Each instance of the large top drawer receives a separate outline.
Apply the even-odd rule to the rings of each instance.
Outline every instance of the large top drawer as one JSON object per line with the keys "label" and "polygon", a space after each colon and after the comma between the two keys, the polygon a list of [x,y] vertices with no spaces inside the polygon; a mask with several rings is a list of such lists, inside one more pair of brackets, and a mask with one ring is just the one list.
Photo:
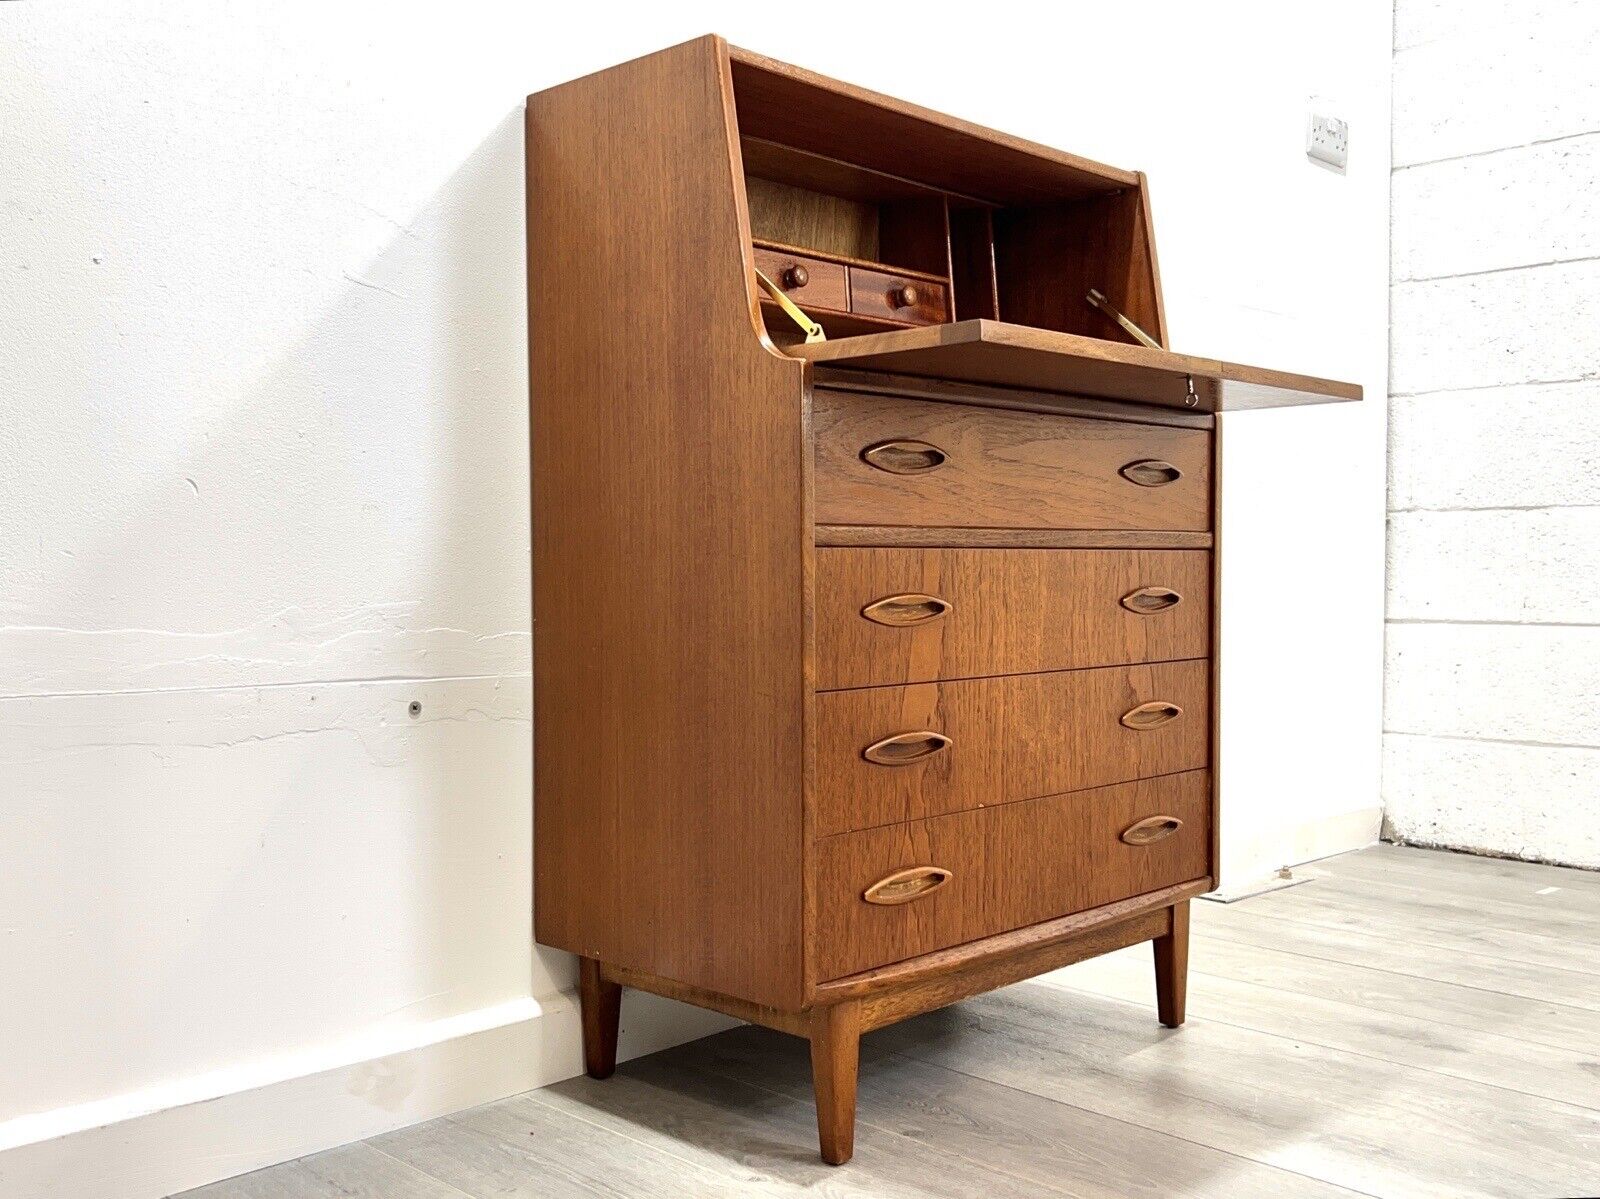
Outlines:
{"label": "large top drawer", "polygon": [[816,388],[813,394],[813,426],[816,449],[815,510],[818,524],[1004,528],[1207,531],[1210,527],[1210,431],[990,408]]}

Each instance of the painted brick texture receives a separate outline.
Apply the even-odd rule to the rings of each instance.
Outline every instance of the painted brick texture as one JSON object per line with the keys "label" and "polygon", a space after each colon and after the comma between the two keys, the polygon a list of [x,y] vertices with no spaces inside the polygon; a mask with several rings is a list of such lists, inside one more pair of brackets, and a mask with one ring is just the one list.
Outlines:
{"label": "painted brick texture", "polygon": [[1573,0],[1458,5],[1429,0],[1397,0],[1394,56],[1388,628],[1386,646],[1384,802],[1387,832],[1401,839],[1600,869],[1600,71],[1600,5]]}

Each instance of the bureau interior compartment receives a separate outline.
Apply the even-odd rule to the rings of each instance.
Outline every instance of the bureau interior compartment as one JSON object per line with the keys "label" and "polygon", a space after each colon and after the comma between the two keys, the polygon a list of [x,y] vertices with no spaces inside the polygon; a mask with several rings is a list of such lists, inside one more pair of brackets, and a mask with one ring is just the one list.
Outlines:
{"label": "bureau interior compartment", "polygon": [[[746,198],[758,269],[781,271],[773,282],[833,339],[975,319],[997,320],[1126,344],[1137,340],[1086,298],[1092,287],[1158,342],[1166,342],[1143,177],[1023,143],[1006,144],[953,120],[939,126],[892,100],[876,105],[867,94],[832,91],[814,77],[800,78],[752,56],[737,56],[731,66]],[[762,308],[769,334],[779,345],[796,344],[804,335],[778,303],[762,293]]]}

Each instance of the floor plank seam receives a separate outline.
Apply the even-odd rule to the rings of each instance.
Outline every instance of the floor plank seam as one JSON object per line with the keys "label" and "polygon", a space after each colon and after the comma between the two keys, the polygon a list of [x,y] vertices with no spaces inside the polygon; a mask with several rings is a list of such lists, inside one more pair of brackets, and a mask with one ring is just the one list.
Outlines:
{"label": "floor plank seam", "polygon": [[[357,1142],[401,1166],[438,1183],[464,1199],[484,1199],[484,1197],[461,1189],[446,1179],[441,1178],[425,1169],[395,1156],[370,1141]],[[419,1126],[409,1126],[414,1128]]]}
{"label": "floor plank seam", "polygon": [[[1395,1068],[1429,1074],[1438,1077],[1520,1095],[1532,1100],[1573,1108],[1580,1112],[1600,1112],[1600,1088],[1597,1088],[1597,1103],[1594,1107],[1504,1084],[1453,1072],[1433,1066],[1401,1061],[1304,1035],[1291,1036],[1221,1017],[1212,1012],[1200,1015],[1191,1014],[1189,1019],[1205,1021],[1298,1044],[1303,1044],[1371,1061],[1383,1062]],[[1139,1008],[1145,1006],[1137,1001],[1079,984],[1039,980],[1041,985]],[[1468,1029],[1481,1035],[1496,1035]]]}
{"label": "floor plank seam", "polygon": [[[510,1098],[527,1099],[558,1115],[594,1129],[604,1135],[611,1136],[637,1146],[650,1155],[665,1158],[699,1174],[714,1178],[718,1175],[705,1165],[679,1155],[670,1149],[652,1144],[619,1129],[607,1126],[573,1111],[554,1105],[539,1097],[544,1088],[539,1088]],[[764,1181],[777,1181],[766,1177]]]}
{"label": "floor plank seam", "polygon": [[[1404,1019],[1424,1020],[1431,1024],[1440,1025],[1476,1035],[1493,1036],[1516,1043],[1569,1054],[1575,1051],[1570,1044],[1536,1040],[1510,1032],[1492,1031],[1468,1024],[1463,1024],[1432,1012],[1425,1019],[1386,1007],[1368,1007],[1367,1010]],[[1200,968],[1192,956],[1189,968],[1192,974],[1247,986],[1254,986],[1280,994],[1301,998],[1318,996],[1316,992],[1304,992]],[[1422,981],[1434,986],[1487,994],[1505,994],[1448,981],[1418,977],[1416,981]],[[1590,1009],[1572,1007],[1544,999],[1526,999],[1530,1003],[1537,1003],[1591,1016]],[[1398,975],[1371,966],[1356,966],[1341,962],[1329,962],[1348,969],[1370,970],[1394,977],[1412,978],[1418,976]],[[1505,998],[1524,999],[1528,997],[1507,994]],[[1325,960],[1304,955],[1294,955],[1317,961]],[[1238,943],[1219,939],[1219,943],[1237,945]],[[1360,1008],[1360,1004],[1349,1003],[1348,1006]],[[1058,985],[1039,979],[1045,985]]]}
{"label": "floor plank seam", "polygon": [[[934,1152],[963,1162],[978,1170],[994,1173],[1030,1187],[1046,1187],[1051,1193],[1074,1197],[1075,1192],[1052,1186],[1033,1178],[1017,1175],[996,1166],[909,1136],[862,1117],[857,1113],[857,1128],[871,1128],[881,1134],[905,1141],[921,1150]],[[737,1085],[765,1094],[776,1096],[792,1103],[806,1105],[791,1095],[727,1074],[710,1064],[701,1068]],[[921,1063],[952,1073],[959,1073],[937,1063]],[[864,1059],[861,1066],[864,1072],[868,1063]],[[884,1056],[897,1056],[892,1053]],[[872,1060],[882,1061],[881,1057]]]}
{"label": "floor plank seam", "polygon": [[1357,1189],[1340,1182],[1309,1174],[1225,1148],[1176,1134],[1166,1128],[1145,1124],[1093,1108],[1082,1106],[1031,1090],[978,1075],[903,1051],[896,1052],[924,1065],[933,1066],[986,1085],[1001,1087],[1036,1099],[1040,1099],[1096,1117],[1166,1138],[1214,1154],[1300,1178],[1368,1199],[1386,1199],[1382,1194]]}
{"label": "floor plank seam", "polygon": [[[1556,904],[1541,906],[1531,891],[1525,901],[1502,897],[1470,896],[1464,893],[1446,895],[1439,890],[1342,875],[1328,874],[1313,880],[1318,886],[1305,894],[1337,893],[1346,900],[1384,905],[1392,893],[1412,905],[1441,913],[1434,919],[1458,921],[1465,927],[1491,927],[1500,932],[1521,936],[1522,931],[1502,923],[1487,925],[1475,923],[1471,917],[1482,914],[1468,905],[1469,901],[1485,905],[1489,912],[1501,920],[1510,919],[1532,923],[1550,920],[1578,920],[1590,913],[1569,910],[1574,906],[1593,909],[1600,916],[1600,895],[1593,896],[1583,893],[1579,905],[1572,904],[1573,893],[1568,893]],[[1537,934],[1564,945],[1589,946],[1588,939],[1562,934]],[[1380,890],[1380,894],[1365,894],[1372,889]]]}
{"label": "floor plank seam", "polygon": [[[1593,970],[1567,966],[1561,966],[1519,958],[1511,958],[1481,949],[1470,949],[1455,947],[1451,951],[1472,957],[1482,958],[1512,966],[1554,970],[1585,977],[1600,978],[1600,966]],[[1303,927],[1316,928],[1353,935],[1364,935],[1359,931],[1331,921],[1322,921],[1270,911],[1264,907],[1243,909],[1245,914]],[[1556,946],[1566,947],[1574,943],[1565,940],[1532,934],[1515,933],[1511,930],[1496,930],[1524,938],[1537,938]],[[1272,896],[1262,896],[1268,900]]]}
{"label": "floor plank seam", "polygon": [[[1458,987],[1465,990],[1477,991],[1557,1006],[1577,1012],[1592,1013],[1600,1012],[1600,1006],[1590,1007],[1574,1004],[1540,995],[1530,995],[1524,992],[1509,991],[1492,987],[1480,987],[1450,979],[1444,979],[1428,974],[1392,969],[1363,962],[1356,962],[1278,947],[1274,952],[1321,961],[1333,965],[1368,969],[1404,978],[1416,978]],[[1246,938],[1229,938],[1224,936],[1217,939],[1234,943],[1255,944]]]}

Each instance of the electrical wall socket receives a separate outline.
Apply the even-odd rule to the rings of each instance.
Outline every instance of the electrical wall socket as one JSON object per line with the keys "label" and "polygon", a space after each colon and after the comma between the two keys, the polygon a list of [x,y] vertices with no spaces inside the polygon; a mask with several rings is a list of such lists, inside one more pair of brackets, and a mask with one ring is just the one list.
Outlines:
{"label": "electrical wall socket", "polygon": [[1343,120],[1311,112],[1308,117],[1306,147],[1308,157],[1341,174],[1345,173],[1348,159],[1348,124]]}

